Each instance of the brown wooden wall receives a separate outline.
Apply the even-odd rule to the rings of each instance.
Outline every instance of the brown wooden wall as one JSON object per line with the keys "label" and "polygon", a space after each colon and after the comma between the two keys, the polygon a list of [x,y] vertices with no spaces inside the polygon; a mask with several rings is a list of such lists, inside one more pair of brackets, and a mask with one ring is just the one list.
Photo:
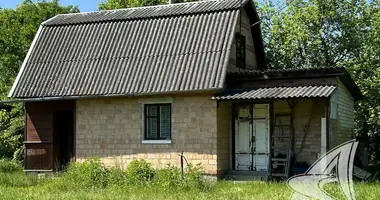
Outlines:
{"label": "brown wooden wall", "polygon": [[54,139],[54,112],[58,111],[67,110],[75,110],[75,101],[55,101],[33,102],[29,102],[25,103],[26,113],[25,145],[26,149],[25,158],[25,170],[54,170],[55,166],[55,159],[58,151],[58,147],[54,149],[54,143],[58,143]]}

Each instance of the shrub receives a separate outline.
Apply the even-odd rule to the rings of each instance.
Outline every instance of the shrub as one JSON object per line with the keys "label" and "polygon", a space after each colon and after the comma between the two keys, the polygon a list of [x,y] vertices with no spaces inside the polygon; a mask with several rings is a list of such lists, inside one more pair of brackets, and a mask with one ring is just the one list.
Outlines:
{"label": "shrub", "polygon": [[157,170],[156,179],[156,183],[162,186],[167,189],[180,186],[183,184],[182,176],[180,168],[169,165],[167,165],[169,166],[163,169]]}
{"label": "shrub", "polygon": [[118,167],[112,167],[108,169],[108,185],[112,185],[121,186],[127,183],[127,177],[125,172]]}
{"label": "shrub", "polygon": [[70,183],[80,187],[103,187],[107,186],[108,180],[108,174],[109,172],[105,167],[100,161],[100,159],[92,158],[94,159],[90,159],[86,160],[82,163],[71,163],[68,168],[67,172],[64,174],[63,179],[67,180]]}
{"label": "shrub", "polygon": [[156,184],[158,184],[162,186],[166,189],[176,188],[191,189],[205,189],[206,184],[203,178],[202,177],[202,173],[203,171],[200,165],[201,164],[196,165],[188,164],[188,165],[185,169],[183,177],[182,175],[180,167],[176,167],[168,165],[169,166],[163,169],[157,170],[156,180]]}
{"label": "shrub", "polygon": [[180,188],[193,189],[193,188],[204,189],[205,184],[201,175],[202,171],[200,165],[189,165],[186,167],[184,177],[182,177],[180,168],[168,165],[166,168],[158,170],[153,169],[150,163],[142,159],[138,160],[133,160],[128,166],[125,172],[118,167],[107,168],[101,163],[99,159],[89,159],[81,163],[71,163],[66,173],[64,173],[62,178],[56,181],[54,187],[58,187],[62,190],[75,190],[79,188],[102,188],[112,186],[122,187],[127,184],[138,185],[157,185],[162,186],[163,189]]}
{"label": "shrub", "polygon": [[191,188],[195,188],[204,189],[205,185],[204,179],[202,177],[202,172],[203,172],[202,168],[200,164],[194,165],[190,163],[186,168],[185,173],[186,174],[184,178],[185,184],[184,182],[185,187]]}
{"label": "shrub", "polygon": [[154,178],[156,173],[154,169],[152,168],[151,164],[142,159],[138,160],[133,160],[128,166],[126,170],[127,177],[130,182],[134,184],[147,184],[151,182]]}
{"label": "shrub", "polygon": [[17,163],[13,161],[6,159],[0,159],[0,173],[9,173],[18,172],[22,172],[23,168]]}

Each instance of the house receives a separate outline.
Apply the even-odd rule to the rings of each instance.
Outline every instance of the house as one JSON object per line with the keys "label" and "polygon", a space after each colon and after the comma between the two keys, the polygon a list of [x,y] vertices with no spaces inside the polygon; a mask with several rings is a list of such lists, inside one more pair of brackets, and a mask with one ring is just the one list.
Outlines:
{"label": "house", "polygon": [[344,68],[267,69],[258,15],[251,0],[212,0],[198,2],[83,13],[58,15],[42,23],[37,33],[9,95],[15,101],[25,102],[26,115],[25,142],[26,150],[25,171],[54,171],[70,161],[80,161],[92,157],[99,157],[104,164],[125,166],[133,159],[145,159],[157,167],[172,165],[179,166],[181,151],[189,163],[200,163],[207,174],[230,173],[244,173],[254,177],[287,176],[293,160],[310,164],[329,149],[353,137],[354,101],[363,98],[360,91]]}

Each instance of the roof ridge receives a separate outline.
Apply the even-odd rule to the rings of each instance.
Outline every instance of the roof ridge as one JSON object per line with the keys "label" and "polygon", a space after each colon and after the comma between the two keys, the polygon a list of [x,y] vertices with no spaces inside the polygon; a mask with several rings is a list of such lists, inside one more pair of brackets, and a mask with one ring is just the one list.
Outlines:
{"label": "roof ridge", "polygon": [[[109,12],[119,11],[128,10],[141,9],[161,7],[185,5],[186,4],[196,4],[208,2],[227,1],[234,1],[232,0],[201,0],[199,1],[185,2],[169,4],[164,4],[147,6],[133,7],[127,8],[123,8],[107,10],[102,10],[92,11],[73,13],[65,13],[56,15],[56,16],[65,15],[73,15],[88,14],[92,13]],[[241,0],[244,1],[246,0]]]}
{"label": "roof ridge", "polygon": [[224,11],[236,10],[240,8],[251,0],[203,0],[199,1],[171,4],[165,4],[152,6],[148,6],[108,10],[73,13],[59,14],[45,21],[40,25],[45,26],[54,26],[65,25],[82,24],[113,21],[136,20],[155,18],[164,18],[170,16],[176,16],[193,15],[203,13],[214,13]]}

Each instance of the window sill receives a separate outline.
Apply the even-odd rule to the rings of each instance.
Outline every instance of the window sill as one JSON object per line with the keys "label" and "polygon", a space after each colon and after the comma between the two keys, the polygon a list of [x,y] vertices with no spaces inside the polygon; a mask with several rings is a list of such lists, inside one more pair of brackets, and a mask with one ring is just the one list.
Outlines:
{"label": "window sill", "polygon": [[142,144],[170,144],[172,143],[171,140],[142,140]]}

